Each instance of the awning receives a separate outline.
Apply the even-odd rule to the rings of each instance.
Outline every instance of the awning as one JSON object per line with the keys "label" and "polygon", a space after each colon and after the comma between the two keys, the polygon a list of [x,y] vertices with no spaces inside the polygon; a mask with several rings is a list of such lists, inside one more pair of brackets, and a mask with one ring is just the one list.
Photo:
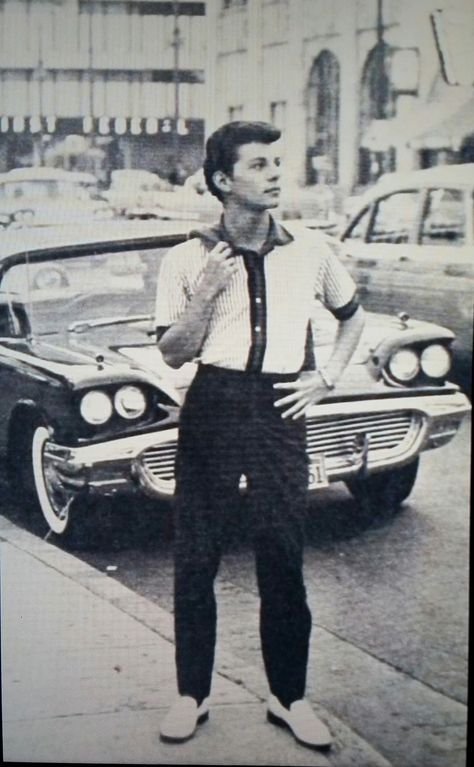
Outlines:
{"label": "awning", "polygon": [[[414,135],[419,133],[420,124],[427,123],[421,117],[421,109],[420,105],[416,105],[414,109],[408,114],[401,114],[389,119],[373,119],[362,134],[360,144],[362,148],[368,149],[374,152],[386,152],[392,147],[407,145]],[[430,119],[428,124],[432,124]]]}
{"label": "awning", "polygon": [[363,132],[360,146],[376,152],[386,151],[391,147],[409,146],[413,149],[449,149],[458,150],[464,138],[474,132],[474,88],[457,86],[445,86],[434,90],[430,98],[425,101],[415,100],[393,118],[388,119],[372,120]]}
{"label": "awning", "polygon": [[412,137],[407,144],[415,149],[451,149],[458,152],[464,138],[469,135],[474,133],[474,94],[470,99],[466,102],[453,113],[448,116],[441,114],[437,121],[433,122],[431,126]]}
{"label": "awning", "polygon": [[25,133],[35,134],[42,133],[47,133],[63,135],[87,135],[93,133],[103,136],[114,135],[140,135],[173,134],[176,125],[177,133],[183,136],[190,134],[202,135],[204,131],[204,120],[200,118],[179,118],[177,122],[171,117],[122,117],[103,115],[99,117],[88,116],[71,118],[66,118],[53,115],[47,116],[39,116],[19,115],[13,116],[0,114],[0,134]]}

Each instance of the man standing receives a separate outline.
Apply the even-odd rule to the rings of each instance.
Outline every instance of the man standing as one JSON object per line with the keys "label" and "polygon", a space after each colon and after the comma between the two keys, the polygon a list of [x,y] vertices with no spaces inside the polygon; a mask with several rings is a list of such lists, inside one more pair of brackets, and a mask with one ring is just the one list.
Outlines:
{"label": "man standing", "polygon": [[[263,658],[270,689],[267,716],[270,722],[287,727],[297,740],[311,747],[327,748],[332,736],[304,698],[311,620],[303,578],[303,536],[308,478],[304,413],[332,391],[357,346],[363,325],[363,311],[358,305],[354,283],[323,236],[303,229],[294,235],[271,217],[269,210],[278,206],[280,194],[280,132],[267,123],[238,121],[224,125],[207,140],[204,170],[208,188],[223,204],[223,216],[216,226],[192,233],[188,241],[173,248],[164,259],[159,276],[156,319],[159,347],[166,362],[176,368],[196,358],[200,362],[181,412],[176,469],[175,550],[175,632],[178,687],[180,695],[161,724],[160,735],[164,741],[181,742],[192,736],[198,724],[207,719],[216,634],[216,608],[214,588],[226,526],[238,495],[241,476],[246,477],[251,514],[260,600],[260,630]],[[309,322],[318,296],[340,322],[332,354],[324,370],[303,371]]]}

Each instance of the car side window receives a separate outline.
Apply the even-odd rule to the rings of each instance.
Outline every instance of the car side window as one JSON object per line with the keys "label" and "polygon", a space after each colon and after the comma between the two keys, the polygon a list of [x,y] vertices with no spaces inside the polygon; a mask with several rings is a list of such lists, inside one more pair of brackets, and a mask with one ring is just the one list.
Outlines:
{"label": "car side window", "polygon": [[397,192],[377,200],[375,211],[368,236],[368,242],[377,243],[391,243],[396,244],[409,242],[418,212],[419,194],[418,190]]}
{"label": "car side window", "polygon": [[421,244],[440,245],[450,244],[462,246],[465,242],[465,217],[464,194],[462,190],[445,188],[429,189],[424,213],[421,232]]}
{"label": "car side window", "polygon": [[368,225],[369,221],[370,212],[370,208],[365,208],[363,212],[357,217],[345,234],[343,238],[345,240],[347,239],[364,240]]}

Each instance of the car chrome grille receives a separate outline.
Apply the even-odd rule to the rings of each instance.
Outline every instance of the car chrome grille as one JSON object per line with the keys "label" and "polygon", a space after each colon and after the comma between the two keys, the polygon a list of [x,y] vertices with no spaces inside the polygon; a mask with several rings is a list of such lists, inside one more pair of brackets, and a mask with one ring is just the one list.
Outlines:
{"label": "car chrome grille", "polygon": [[[325,418],[307,418],[307,452],[310,457],[319,454],[324,454],[326,467],[329,477],[340,471],[351,467],[360,457],[360,448],[357,443],[360,438],[367,437],[369,446],[368,461],[390,460],[409,452],[420,432],[421,424],[421,417],[409,411],[391,411],[370,413],[350,416],[332,416]],[[149,447],[141,454],[140,463],[149,480],[159,493],[172,494],[174,487],[174,465],[176,449],[176,441],[169,441]]]}
{"label": "car chrome grille", "polygon": [[410,411],[394,411],[349,416],[333,417],[326,419],[307,419],[307,450],[310,457],[316,454],[324,454],[328,472],[350,466],[353,462],[353,457],[357,450],[357,438],[367,436],[369,445],[369,461],[376,459],[390,459],[410,449],[419,432],[420,420]]}
{"label": "car chrome grille", "polygon": [[142,455],[142,461],[145,468],[154,476],[166,482],[174,480],[174,465],[176,450],[176,442],[172,441],[156,445],[147,449]]}

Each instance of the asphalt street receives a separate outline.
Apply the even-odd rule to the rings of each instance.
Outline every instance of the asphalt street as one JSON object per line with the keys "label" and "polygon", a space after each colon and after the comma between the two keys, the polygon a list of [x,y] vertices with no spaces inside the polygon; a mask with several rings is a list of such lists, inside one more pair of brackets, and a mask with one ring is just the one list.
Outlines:
{"label": "asphalt street", "polygon": [[[309,508],[305,570],[309,601],[314,619],[307,693],[335,714],[397,767],[461,767],[464,763],[467,688],[470,418],[449,446],[424,454],[415,489],[401,511],[394,517],[368,519],[359,517],[352,499],[343,486],[330,488]],[[172,609],[172,536],[170,530],[170,512],[146,502],[114,506],[115,522],[85,551],[75,551],[76,555],[171,613]],[[246,510],[243,504],[218,576],[219,622],[218,669],[230,679],[238,681],[243,669],[235,666],[235,659],[262,674],[258,628],[258,598],[255,581],[252,549],[246,533]],[[23,524],[21,510],[3,500],[2,513]],[[230,664],[225,660],[228,651],[234,660]]]}

